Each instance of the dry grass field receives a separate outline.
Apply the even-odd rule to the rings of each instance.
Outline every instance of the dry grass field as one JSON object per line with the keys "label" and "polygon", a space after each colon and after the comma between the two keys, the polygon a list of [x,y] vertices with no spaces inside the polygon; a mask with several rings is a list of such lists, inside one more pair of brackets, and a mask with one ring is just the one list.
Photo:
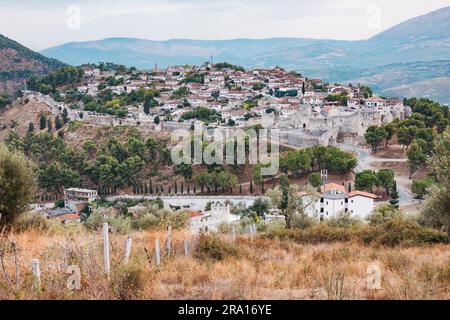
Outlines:
{"label": "dry grass field", "polygon": [[[167,237],[167,231],[138,232],[133,234],[133,242],[129,261],[126,265],[123,260],[126,236],[110,233],[111,271],[108,278],[103,271],[103,244],[101,232],[89,233],[78,225],[70,230],[51,232],[28,231],[20,234],[3,236],[0,241],[0,299],[450,299],[450,245],[441,244],[416,247],[387,247],[376,245],[365,245],[354,242],[338,243],[300,244],[290,240],[269,239],[259,234],[252,240],[247,236],[238,236],[235,240],[230,236],[192,236],[182,231],[173,231],[171,256],[161,247],[163,253],[160,266],[156,265],[154,249],[155,239],[159,239],[162,247]],[[81,286],[79,290],[69,290],[66,283],[71,274],[65,274],[68,265],[77,265],[81,271]],[[367,268],[375,266],[379,267],[381,280],[379,289],[369,289],[367,283],[371,278]],[[41,289],[37,291],[31,265],[32,259],[40,259]],[[184,239],[189,239],[188,255],[185,254]]]}

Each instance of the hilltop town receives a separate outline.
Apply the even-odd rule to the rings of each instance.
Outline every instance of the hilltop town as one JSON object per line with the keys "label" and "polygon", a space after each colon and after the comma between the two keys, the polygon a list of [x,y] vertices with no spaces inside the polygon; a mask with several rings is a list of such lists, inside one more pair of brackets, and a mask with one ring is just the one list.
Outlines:
{"label": "hilltop town", "polygon": [[337,142],[353,144],[361,143],[368,127],[386,124],[396,118],[403,120],[411,114],[411,109],[399,99],[374,96],[369,88],[352,84],[342,85],[325,83],[319,79],[308,79],[295,72],[288,72],[280,68],[244,70],[243,68],[225,63],[212,64],[206,63],[201,66],[176,66],[144,72],[110,64],[82,66],[78,85],[49,96],[45,84],[32,84],[39,93],[27,90],[23,92],[31,99],[46,103],[53,116],[63,116],[73,121],[80,121],[96,125],[113,126],[121,125],[142,126],[155,131],[171,131],[181,128],[189,129],[194,122],[203,124],[209,127],[238,127],[242,128],[261,125],[261,119],[266,115],[273,115],[274,119],[271,127],[280,129],[282,133],[282,142],[299,147],[308,147],[316,144],[333,145]]}
{"label": "hilltop town", "polygon": [[[301,149],[317,146],[338,146],[345,151],[361,156],[367,152],[357,147],[365,144],[365,135],[368,128],[385,126],[395,120],[402,121],[411,116],[412,110],[399,99],[374,96],[370,88],[352,84],[345,85],[325,83],[319,79],[309,79],[296,72],[289,72],[281,68],[259,69],[248,70],[228,63],[206,63],[200,66],[173,66],[163,69],[156,67],[148,72],[109,63],[60,68],[44,77],[32,77],[27,82],[27,88],[20,93],[17,102],[2,112],[0,123],[4,139],[15,140],[11,133],[21,135],[38,129],[57,133],[62,138],[81,141],[86,152],[86,134],[75,134],[70,131],[79,125],[108,128],[135,128],[146,136],[168,133],[181,128],[191,130],[198,125],[208,128],[261,128],[278,129],[280,133],[280,143],[284,148]],[[322,168],[320,179],[321,183],[331,182],[323,186],[321,204],[317,203],[309,211],[312,216],[329,217],[345,211],[366,218],[375,206],[373,201],[388,201],[382,194],[354,190],[355,178],[351,173],[358,161],[350,159],[352,164],[339,169],[334,165],[293,169],[286,167],[294,177],[302,170],[306,173]],[[94,190],[74,189],[87,194],[117,195],[117,187],[123,189],[122,194],[130,192],[125,187],[133,185],[133,194],[156,196],[177,194],[178,182],[160,176],[160,189],[152,190],[158,179],[142,178],[142,166],[137,162],[134,177],[126,183],[100,179]],[[260,187],[254,168],[250,181],[243,175],[236,173],[227,176],[227,184],[211,184],[207,189],[220,187],[222,195],[228,195],[238,181],[240,194],[264,193],[264,178]],[[193,177],[192,168],[183,175],[187,182],[187,191],[181,183],[181,195],[196,196],[204,191],[200,172]],[[80,214],[86,207],[67,202],[66,198],[64,209],[47,212],[47,216],[80,221]],[[57,189],[56,196],[41,194],[40,204],[34,204],[32,208],[51,209],[54,202],[45,203],[46,199],[62,199],[62,189]],[[399,184],[401,205],[415,204],[404,182]],[[206,200],[187,199],[193,212],[193,218],[205,209]],[[67,189],[64,194],[81,184],[72,180],[61,184]],[[171,208],[177,200],[165,200],[165,207]],[[227,220],[228,210],[224,217],[220,218],[214,227]],[[42,183],[42,189],[55,190],[52,185]],[[323,197],[329,197],[331,207],[324,206]],[[218,201],[217,197],[205,196],[207,200]],[[309,197],[301,187],[305,202]],[[343,154],[335,157],[336,161],[342,161]],[[97,179],[95,174],[88,174],[91,180]],[[193,186],[187,180],[195,177]],[[371,168],[360,164],[360,168],[366,169]],[[174,168],[174,173],[180,174],[180,170]],[[244,206],[251,205],[256,197]],[[268,117],[272,120],[268,123],[264,120]],[[328,182],[328,170],[332,178]]]}

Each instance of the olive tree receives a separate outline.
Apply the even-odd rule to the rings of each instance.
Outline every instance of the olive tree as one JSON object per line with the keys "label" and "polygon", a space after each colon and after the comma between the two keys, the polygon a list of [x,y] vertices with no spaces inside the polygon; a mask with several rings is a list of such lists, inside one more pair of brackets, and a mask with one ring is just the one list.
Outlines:
{"label": "olive tree", "polygon": [[28,161],[22,153],[11,151],[3,144],[0,144],[0,206],[1,224],[8,224],[13,222],[19,215],[25,211],[33,196],[35,191],[35,182],[31,162]]}
{"label": "olive tree", "polygon": [[450,243],[450,128],[447,129],[442,136],[436,143],[435,154],[432,159],[431,162],[432,169],[436,176],[436,180],[438,183],[428,188],[429,196],[421,213],[421,222],[427,225],[434,227],[442,228],[446,230],[448,234],[449,241]]}

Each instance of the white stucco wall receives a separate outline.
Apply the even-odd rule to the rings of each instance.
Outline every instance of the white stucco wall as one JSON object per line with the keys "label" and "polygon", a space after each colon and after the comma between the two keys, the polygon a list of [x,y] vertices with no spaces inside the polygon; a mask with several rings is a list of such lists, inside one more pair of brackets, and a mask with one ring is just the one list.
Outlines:
{"label": "white stucco wall", "polygon": [[374,200],[370,198],[361,196],[355,196],[348,199],[348,211],[354,216],[364,219],[373,211],[374,207]]}

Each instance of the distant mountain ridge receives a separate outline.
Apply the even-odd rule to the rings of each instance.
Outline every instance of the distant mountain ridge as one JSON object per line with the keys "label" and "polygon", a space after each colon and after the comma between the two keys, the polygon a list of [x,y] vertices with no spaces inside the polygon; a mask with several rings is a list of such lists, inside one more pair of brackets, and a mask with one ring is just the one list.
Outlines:
{"label": "distant mountain ridge", "polygon": [[17,42],[2,35],[0,35],[0,93],[6,92],[6,93],[11,94],[22,87],[25,79],[26,79],[32,75],[41,75],[47,73],[48,71],[67,65],[55,59],[46,57],[25,47]]}
{"label": "distant mountain ridge", "polygon": [[[278,65],[288,69],[296,70],[310,77],[320,77],[330,82],[348,82],[352,81],[382,79],[372,84],[383,92],[383,84],[386,80],[381,76],[395,64],[400,64],[405,77],[398,77],[395,86],[401,86],[413,82],[432,80],[438,72],[440,78],[450,77],[450,70],[447,63],[444,67],[437,61],[450,61],[450,7],[446,7],[403,22],[369,39],[357,41],[325,40],[302,38],[239,39],[229,40],[201,40],[175,39],[164,41],[157,41],[129,38],[112,38],[96,41],[68,43],[41,51],[45,55],[59,59],[67,63],[77,65],[90,62],[108,61],[146,69],[153,68],[156,62],[160,67],[179,64],[201,64],[213,56],[215,61],[225,61],[247,67],[270,67]],[[442,102],[450,102],[450,93],[432,93],[430,97],[436,97]],[[407,64],[416,64],[416,69],[418,63],[422,63],[423,73],[407,70]]]}

